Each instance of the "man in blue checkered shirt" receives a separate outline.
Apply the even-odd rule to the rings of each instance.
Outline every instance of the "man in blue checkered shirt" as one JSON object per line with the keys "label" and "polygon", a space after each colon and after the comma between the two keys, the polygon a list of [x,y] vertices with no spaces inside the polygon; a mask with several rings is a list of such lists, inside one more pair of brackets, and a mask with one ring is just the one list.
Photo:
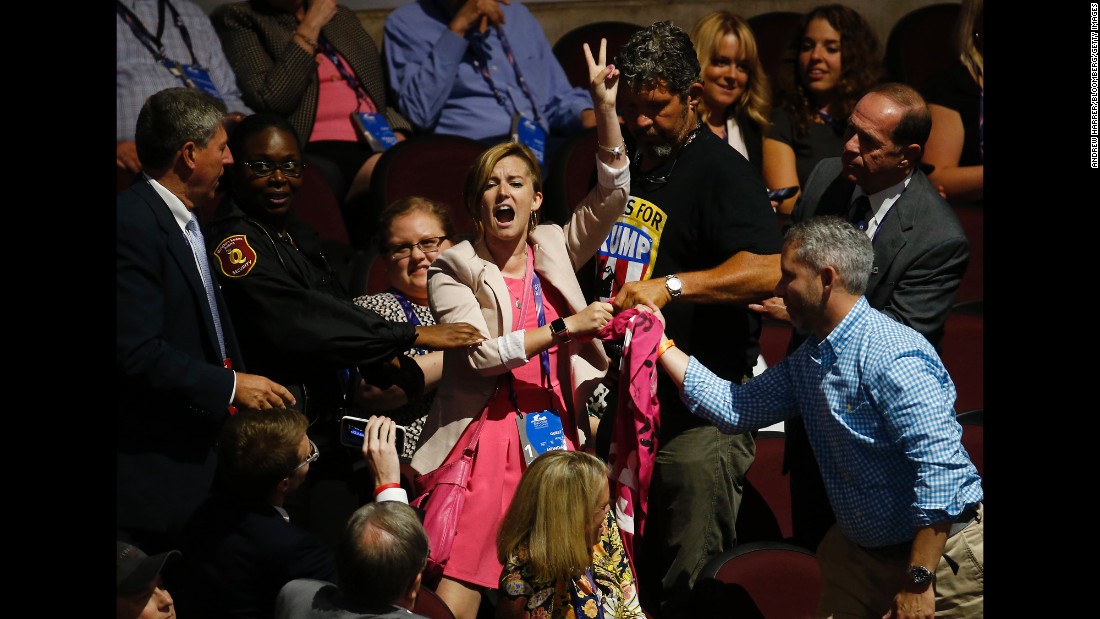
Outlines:
{"label": "man in blue checkered shirt", "polygon": [[864,295],[874,255],[869,237],[838,216],[820,216],[794,226],[785,236],[781,257],[781,278],[774,293],[783,301],[794,325],[812,334],[795,352],[745,385],[722,380],[663,337],[658,360],[681,389],[681,399],[691,411],[728,433],[757,429],[801,414],[837,520],[816,550],[824,581],[818,610],[825,616],[877,617],[981,617],[984,613],[983,492],[980,478],[961,442],[962,429],[954,414],[955,388],[937,353],[921,334],[870,307]]}

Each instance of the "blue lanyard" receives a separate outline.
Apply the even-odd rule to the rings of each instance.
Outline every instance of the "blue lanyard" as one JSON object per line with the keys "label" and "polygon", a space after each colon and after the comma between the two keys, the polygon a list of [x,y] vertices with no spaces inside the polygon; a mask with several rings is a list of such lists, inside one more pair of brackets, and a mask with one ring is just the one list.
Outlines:
{"label": "blue lanyard", "polygon": [[[534,272],[532,278],[532,289],[536,305],[537,321],[539,327],[545,326],[546,324],[542,293],[541,282],[537,272]],[[551,388],[551,371],[548,350],[543,350],[540,354],[540,360],[543,374],[544,384],[548,390]]]}
{"label": "blue lanyard", "polygon": [[[398,303],[401,307],[409,323],[415,326],[421,326],[422,323],[416,314],[412,305],[408,300],[401,292],[394,288],[390,288],[388,292],[393,295]],[[421,348],[416,348],[417,355],[422,355],[427,354],[428,350]]]}
{"label": "blue lanyard", "polygon": [[[473,61],[474,67],[478,69],[492,91],[499,104],[507,109],[508,105],[492,78],[488,69],[488,56],[483,45],[488,38],[482,33],[476,32],[472,34],[474,55]],[[540,122],[541,118],[537,104],[515,60],[514,53],[502,28],[497,27],[496,31],[500,39],[507,59],[514,71],[518,83],[531,104],[535,122]]]}
{"label": "blue lanyard", "polygon": [[357,109],[361,106],[362,99],[365,97],[369,98],[369,95],[361,85],[357,77],[351,73],[349,68],[345,67],[333,45],[322,34],[318,36],[318,47],[330,60],[348,85],[356,94],[358,102]]}
{"label": "blue lanyard", "polygon": [[[163,30],[163,13],[166,4],[172,14],[174,22],[190,54],[193,66],[201,66],[194,53],[189,31],[177,10],[168,0],[161,0],[158,6],[160,18],[158,22],[158,28],[156,36],[152,35],[147,28],[134,13],[119,0],[116,0],[116,11],[126,22],[139,40],[158,60],[162,62],[168,58],[164,51],[161,37]],[[155,49],[153,43],[157,44]]]}
{"label": "blue lanyard", "polygon": [[[527,269],[532,277],[531,287],[536,308],[537,323],[539,327],[546,326],[546,321],[543,300],[541,281],[537,273],[534,269],[534,250],[532,249],[531,257],[527,264]],[[556,412],[553,395],[551,369],[548,349],[539,353],[543,385],[546,389],[550,402],[549,409]],[[515,390],[513,376],[508,372],[511,400],[517,412],[522,413],[518,404],[518,397]]]}

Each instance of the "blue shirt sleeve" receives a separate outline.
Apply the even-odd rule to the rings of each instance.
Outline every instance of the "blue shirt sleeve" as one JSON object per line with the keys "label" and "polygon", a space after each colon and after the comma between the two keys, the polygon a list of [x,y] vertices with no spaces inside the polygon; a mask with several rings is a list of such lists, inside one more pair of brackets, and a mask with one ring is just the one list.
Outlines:
{"label": "blue shirt sleeve", "polygon": [[465,39],[450,31],[447,25],[421,12],[417,6],[409,5],[405,10],[397,9],[384,22],[384,40],[385,58],[390,85],[397,95],[398,109],[419,129],[430,129],[436,124],[458,76],[458,69],[469,45]]}
{"label": "blue shirt sleeve", "polygon": [[692,413],[713,424],[724,433],[738,433],[767,426],[797,415],[797,407],[793,385],[789,379],[789,368],[785,359],[759,376],[742,385],[735,384],[719,377],[709,370],[693,356],[690,356],[680,399]]}

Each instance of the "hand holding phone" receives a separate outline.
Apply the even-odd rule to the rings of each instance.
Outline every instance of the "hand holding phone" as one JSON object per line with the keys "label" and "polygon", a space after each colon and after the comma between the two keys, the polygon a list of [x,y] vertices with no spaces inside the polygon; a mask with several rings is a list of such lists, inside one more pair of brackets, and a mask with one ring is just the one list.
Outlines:
{"label": "hand holding phone", "polygon": [[[340,441],[343,445],[357,449],[361,449],[364,445],[366,428],[370,420],[351,416],[343,416],[340,422]],[[403,447],[405,439],[406,427],[394,423],[395,433],[394,446],[400,451]]]}
{"label": "hand holding phone", "polygon": [[372,471],[376,491],[380,488],[388,486],[397,487],[401,482],[399,452],[403,451],[406,429],[385,416],[372,416],[368,419],[346,416],[341,419],[341,442],[345,442],[345,436],[348,442],[359,441],[361,454]]}
{"label": "hand holding phone", "polygon": [[781,202],[795,195],[800,187],[796,186],[792,186],[768,191],[768,198],[772,201]]}

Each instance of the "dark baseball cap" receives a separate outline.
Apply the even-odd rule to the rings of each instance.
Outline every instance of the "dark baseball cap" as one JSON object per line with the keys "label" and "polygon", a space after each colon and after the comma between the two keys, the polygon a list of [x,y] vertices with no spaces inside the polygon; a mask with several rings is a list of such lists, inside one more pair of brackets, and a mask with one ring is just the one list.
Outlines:
{"label": "dark baseball cap", "polygon": [[157,577],[168,561],[178,557],[182,554],[175,549],[149,557],[140,549],[126,542],[116,541],[116,573],[117,595],[126,595],[138,593],[147,588]]}

